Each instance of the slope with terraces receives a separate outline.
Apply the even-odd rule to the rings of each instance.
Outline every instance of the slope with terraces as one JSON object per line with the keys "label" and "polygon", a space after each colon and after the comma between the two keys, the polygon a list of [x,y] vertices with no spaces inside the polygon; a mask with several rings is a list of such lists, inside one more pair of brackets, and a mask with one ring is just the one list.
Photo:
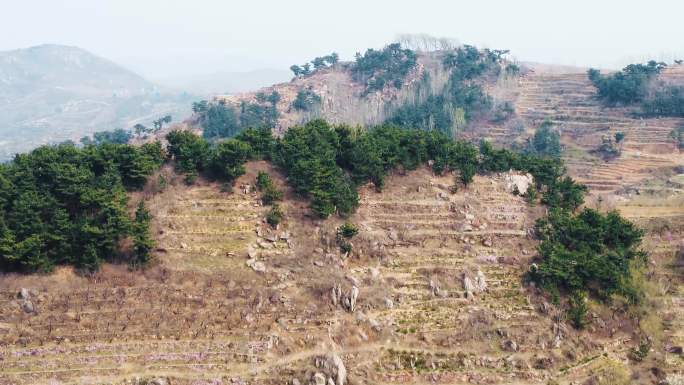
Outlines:
{"label": "slope with terraces", "polygon": [[[560,129],[564,143],[573,150],[566,153],[566,161],[570,171],[576,178],[589,186],[593,191],[608,192],[634,185],[653,176],[660,170],[684,165],[684,157],[679,153],[669,135],[674,128],[684,124],[684,119],[670,118],[644,118],[635,116],[632,110],[624,108],[613,108],[603,107],[595,97],[596,90],[588,79],[586,72],[548,73],[541,70],[528,72],[521,78],[516,106],[517,113],[530,126],[538,126],[544,119],[549,119]],[[616,132],[623,132],[625,136],[620,157],[606,162],[589,153],[599,147],[602,137],[613,137]],[[660,78],[667,79],[681,77],[684,72],[684,66],[674,66],[664,71]]]}
{"label": "slope with terraces", "polygon": [[[188,188],[179,180],[147,200],[155,218],[158,265],[140,274],[110,264],[93,277],[76,276],[66,268],[47,276],[7,276],[3,278],[0,314],[0,384],[118,384],[162,380],[172,384],[257,384],[310,383],[318,371],[331,375],[318,365],[321,357],[333,354],[344,362],[347,384],[450,383],[497,384],[544,384],[553,379],[565,384],[585,377],[608,363],[621,363],[634,343],[633,324],[626,315],[596,306],[590,327],[581,333],[566,326],[557,310],[522,281],[537,241],[527,236],[535,218],[543,214],[544,207],[532,206],[510,192],[504,175],[477,177],[471,187],[451,193],[451,176],[435,176],[427,168],[389,177],[382,193],[365,186],[361,191],[361,208],[350,218],[362,231],[352,241],[355,250],[349,255],[340,252],[335,233],[342,219],[317,220],[309,217],[307,204],[284,187],[284,180],[265,162],[251,162],[231,193],[207,182]],[[278,229],[272,229],[262,221],[266,210],[250,187],[258,170],[269,171],[286,193],[282,206],[287,218]],[[20,287],[28,287],[35,311],[27,314],[16,297]],[[331,298],[335,287],[346,300],[356,286],[359,300],[353,308]]]}

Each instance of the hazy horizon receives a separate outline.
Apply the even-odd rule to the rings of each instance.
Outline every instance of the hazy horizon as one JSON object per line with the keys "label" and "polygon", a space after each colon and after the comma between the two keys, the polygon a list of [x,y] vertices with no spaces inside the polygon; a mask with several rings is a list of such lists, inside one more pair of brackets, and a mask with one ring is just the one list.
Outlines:
{"label": "hazy horizon", "polygon": [[380,47],[404,33],[424,33],[482,47],[510,50],[517,60],[601,68],[618,68],[627,63],[653,58],[671,61],[684,51],[677,20],[684,10],[684,4],[665,1],[651,1],[648,8],[635,1],[520,1],[515,4],[505,1],[481,1],[476,4],[444,3],[432,0],[420,2],[391,1],[331,3],[307,1],[289,3],[264,0],[238,3],[212,0],[184,1],[149,0],[144,2],[129,0],[106,1],[78,0],[51,1],[27,0],[6,5],[0,25],[0,51],[51,43],[77,46],[114,61],[152,80],[225,72],[246,72],[264,69],[285,69],[294,63],[300,63],[333,51],[338,52],[343,60],[351,60],[355,52],[371,47]]}

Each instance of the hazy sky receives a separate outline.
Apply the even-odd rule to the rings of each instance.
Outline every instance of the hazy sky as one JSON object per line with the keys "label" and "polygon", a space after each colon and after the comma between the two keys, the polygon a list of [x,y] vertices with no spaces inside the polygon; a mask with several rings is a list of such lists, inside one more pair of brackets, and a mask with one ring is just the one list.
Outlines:
{"label": "hazy sky", "polygon": [[629,61],[684,55],[684,0],[590,0],[472,0],[468,1],[404,0],[309,0],[303,1],[257,0],[1,0],[2,4],[0,16],[0,50],[15,49],[45,43],[76,45],[125,65],[151,78],[156,78],[222,71],[244,71],[263,68],[284,68],[336,50],[343,59],[351,59],[355,52],[384,45],[400,33],[424,33],[455,38],[461,42],[493,48],[510,49],[517,59],[584,66],[617,67]]}

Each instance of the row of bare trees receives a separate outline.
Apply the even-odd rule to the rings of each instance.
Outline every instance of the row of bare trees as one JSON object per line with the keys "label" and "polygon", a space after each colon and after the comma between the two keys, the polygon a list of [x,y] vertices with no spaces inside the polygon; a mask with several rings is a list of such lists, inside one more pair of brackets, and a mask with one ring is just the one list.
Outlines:
{"label": "row of bare trees", "polygon": [[423,34],[399,34],[396,38],[396,42],[400,43],[403,48],[426,52],[441,50],[452,50],[458,48],[461,44],[456,39],[443,37],[437,37],[422,33]]}

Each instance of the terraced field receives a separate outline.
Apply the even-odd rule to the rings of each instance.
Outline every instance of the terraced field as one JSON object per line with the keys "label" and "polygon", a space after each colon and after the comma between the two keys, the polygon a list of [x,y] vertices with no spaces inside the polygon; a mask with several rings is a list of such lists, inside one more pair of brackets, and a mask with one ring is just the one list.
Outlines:
{"label": "terraced field", "polygon": [[[590,188],[589,205],[604,210],[615,208],[646,230],[644,248],[649,254],[649,265],[651,280],[648,286],[648,293],[653,310],[641,320],[642,327],[664,348],[683,345],[684,315],[683,300],[684,280],[681,252],[684,248],[684,191],[675,174],[683,172],[684,156],[675,146],[669,135],[673,128],[684,125],[684,119],[664,118],[639,118],[625,108],[604,108],[594,97],[596,91],[584,72],[553,74],[539,72],[525,75],[520,82],[517,112],[529,125],[534,126],[548,118],[561,130],[562,140],[566,147],[564,159],[570,173]],[[601,142],[602,136],[612,136],[619,131],[626,134],[621,156],[607,161],[591,153]],[[684,74],[684,66],[670,66],[661,75],[661,80],[681,83]],[[681,374],[684,368],[680,357],[665,354],[661,358],[664,367]]]}
{"label": "terraced field", "polygon": [[[555,309],[523,284],[523,277],[536,243],[527,235],[534,219],[543,212],[543,207],[528,207],[521,198],[509,193],[503,176],[478,177],[469,189],[450,193],[451,177],[435,177],[427,169],[390,177],[382,194],[364,187],[360,210],[350,219],[361,226],[351,254],[342,254],[334,238],[340,219],[321,221],[307,217],[306,203],[287,193],[283,205],[287,220],[276,230],[263,223],[264,208],[250,188],[257,170],[269,170],[280,184],[284,183],[265,163],[252,163],[231,194],[205,182],[191,188],[177,184],[150,198],[158,241],[158,265],[141,273],[110,264],[93,277],[79,277],[66,268],[45,277],[5,276],[0,294],[0,384],[116,384],[156,380],[172,384],[307,383],[321,376],[339,380],[339,368],[329,362],[342,362],[347,384],[441,383],[543,384],[553,377],[565,382],[586,376],[589,365],[600,365],[601,360],[624,360],[633,328],[625,318],[598,309],[589,330],[579,333],[566,326]],[[28,313],[16,293],[26,287],[34,310]]]}
{"label": "terraced field", "polygon": [[[607,162],[588,155],[577,157],[567,156],[566,160],[570,171],[576,178],[589,186],[593,191],[608,192],[633,185],[652,177],[661,170],[684,165],[684,157],[678,151],[669,135],[674,128],[684,124],[684,119],[668,118],[642,118],[634,116],[631,110],[620,108],[604,108],[595,97],[595,89],[584,72],[558,74],[532,73],[522,76],[516,108],[517,114],[530,126],[537,126],[546,119],[550,120],[560,129],[563,142],[586,152],[597,149],[603,136],[613,137],[616,132],[623,132],[625,136],[620,157]],[[681,77],[684,72],[684,66],[675,66],[665,70],[661,77],[666,80]]]}
{"label": "terraced field", "polygon": [[[616,208],[648,230],[644,247],[650,253],[646,285],[652,299],[650,314],[590,303],[590,325],[581,332],[568,326],[561,311],[523,281],[538,242],[529,234],[536,218],[544,214],[544,206],[530,206],[511,192],[509,175],[478,176],[469,188],[451,192],[452,176],[434,176],[427,168],[388,177],[383,193],[367,185],[361,189],[361,207],[350,219],[361,228],[350,253],[341,252],[335,231],[343,219],[318,220],[310,215],[306,202],[289,191],[282,177],[265,162],[251,162],[231,190],[205,181],[188,188],[177,175],[163,192],[145,196],[154,218],[157,264],[143,272],[129,271],[125,266],[107,265],[94,276],[81,276],[64,267],[47,276],[4,275],[0,279],[0,384],[317,384],[511,384],[584,383],[589,376],[612,368],[607,376],[635,371],[630,383],[656,383],[668,375],[684,375],[682,355],[667,350],[684,344],[684,263],[680,256],[684,219],[682,187],[672,168],[682,164],[682,157],[666,136],[680,121],[673,119],[636,119],[623,110],[605,110],[592,98],[594,90],[584,74],[525,74],[518,87],[517,115],[532,127],[548,117],[560,127],[570,173],[590,186],[592,195],[608,199],[587,201],[603,209]],[[266,211],[252,187],[258,170],[268,171],[284,192],[284,222],[275,230],[264,222]],[[606,162],[590,154],[604,136],[618,131],[627,133],[621,157]],[[642,363],[627,360],[630,352],[642,339],[637,323],[654,338],[653,353]],[[494,125],[486,134],[505,141],[518,134]],[[665,76],[681,76],[680,72],[670,71]]]}

